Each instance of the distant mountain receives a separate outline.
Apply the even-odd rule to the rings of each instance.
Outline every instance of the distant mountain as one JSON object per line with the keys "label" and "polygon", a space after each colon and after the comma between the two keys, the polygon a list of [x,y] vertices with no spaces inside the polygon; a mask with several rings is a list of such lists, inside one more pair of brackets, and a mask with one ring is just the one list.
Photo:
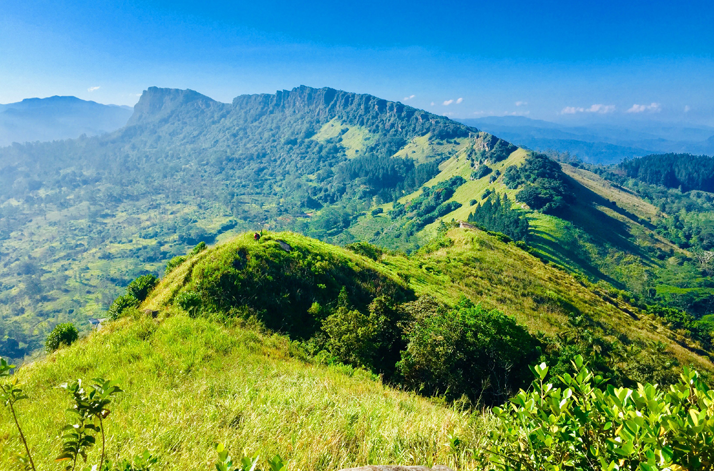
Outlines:
{"label": "distant mountain", "polygon": [[84,134],[91,136],[114,131],[125,125],[132,113],[132,108],[127,106],[105,105],[69,96],[55,96],[47,98],[33,98],[10,104],[0,105],[0,147],[9,145],[14,142],[18,143],[76,138]]}
{"label": "distant mountain", "polygon": [[672,152],[714,155],[714,140],[711,136],[714,128],[702,126],[689,126],[648,122],[644,123],[631,123],[623,125],[607,125],[597,124],[570,126],[518,116],[473,118],[459,121],[488,132],[521,146],[540,151],[554,150],[560,152],[567,152],[591,163],[616,163],[628,158],[633,158],[655,153]]}

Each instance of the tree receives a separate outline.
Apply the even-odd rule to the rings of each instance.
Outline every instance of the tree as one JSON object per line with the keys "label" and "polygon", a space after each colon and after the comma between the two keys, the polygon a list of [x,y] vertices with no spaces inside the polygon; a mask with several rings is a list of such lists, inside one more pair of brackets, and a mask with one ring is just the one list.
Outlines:
{"label": "tree", "polygon": [[45,346],[48,353],[51,353],[63,346],[69,346],[77,340],[79,335],[75,326],[71,323],[64,323],[56,325],[46,339]]}

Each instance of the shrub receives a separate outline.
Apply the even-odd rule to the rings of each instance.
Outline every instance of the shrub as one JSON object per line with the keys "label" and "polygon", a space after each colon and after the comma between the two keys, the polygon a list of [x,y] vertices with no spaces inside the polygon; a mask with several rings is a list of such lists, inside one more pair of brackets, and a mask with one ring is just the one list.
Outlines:
{"label": "shrub", "polygon": [[202,241],[195,246],[190,253],[190,255],[195,255],[202,252],[208,248],[206,247],[208,247],[206,243]]}
{"label": "shrub", "polygon": [[189,317],[196,317],[201,308],[202,302],[201,298],[199,294],[193,291],[182,291],[176,298],[176,304],[182,309],[189,313]]}
{"label": "shrub", "polygon": [[384,208],[377,208],[373,210],[372,209],[371,214],[374,218],[375,217],[384,212],[383,209]]}
{"label": "shrub", "polygon": [[110,307],[108,311],[108,317],[113,320],[120,318],[123,313],[128,309],[133,308],[138,306],[140,302],[137,298],[129,294],[126,294],[117,298],[116,298]]}
{"label": "shrub", "polygon": [[158,283],[158,278],[152,274],[148,274],[139,277],[132,281],[127,288],[127,294],[135,298],[140,302],[145,300],[149,293]]}
{"label": "shrub", "polygon": [[45,343],[46,349],[49,354],[64,345],[69,346],[78,339],[78,332],[75,326],[71,323],[63,323],[57,325],[48,336]]}
{"label": "shrub", "polygon": [[536,377],[529,391],[520,391],[506,408],[492,409],[498,420],[491,434],[492,445],[485,456],[490,469],[503,471],[520,469],[545,470],[568,469],[635,470],[641,471],[713,469],[714,456],[714,391],[701,381],[697,373],[685,367],[679,382],[666,389],[648,383],[633,389],[604,386],[606,380],[591,373],[579,355],[572,362],[574,377],[566,373],[559,377],[565,388],[557,388],[546,381],[549,369],[545,362],[531,369]]}
{"label": "shrub", "polygon": [[481,400],[488,404],[500,403],[507,399],[513,391],[526,384],[530,376],[525,366],[538,358],[537,342],[524,327],[518,325],[514,319],[495,310],[486,312],[479,306],[474,307],[470,302],[464,302],[454,310],[417,318],[407,332],[408,343],[398,367],[407,386],[420,390],[427,395],[444,394],[449,399],[458,399],[464,394],[474,401]]}
{"label": "shrub", "polygon": [[168,261],[166,267],[165,271],[165,275],[167,275],[186,260],[186,256],[176,256],[178,257],[174,257]]}
{"label": "shrub", "polygon": [[484,164],[481,164],[477,169],[472,172],[471,177],[472,180],[477,180],[486,176],[492,173],[493,169]]}

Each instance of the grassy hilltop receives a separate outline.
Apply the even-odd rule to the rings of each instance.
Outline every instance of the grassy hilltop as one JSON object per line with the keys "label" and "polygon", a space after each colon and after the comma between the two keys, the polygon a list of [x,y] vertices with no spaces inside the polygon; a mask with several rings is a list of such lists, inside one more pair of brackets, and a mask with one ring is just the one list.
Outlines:
{"label": "grassy hilltop", "polygon": [[[351,362],[350,357],[341,359],[323,322],[340,311],[345,291],[354,312],[373,312],[376,299],[388,299],[405,306],[415,306],[428,295],[446,310],[457,309],[465,294],[488,310],[497,309],[513,317],[532,334],[542,332],[542,352],[552,364],[562,355],[583,354],[593,363],[619,375],[620,381],[666,379],[685,364],[710,372],[711,364],[690,341],[665,327],[658,319],[611,292],[604,291],[547,263],[502,236],[476,230],[455,228],[441,234],[431,245],[410,256],[384,252],[364,243],[347,250],[293,233],[267,233],[257,242],[250,233],[192,255],[170,271],[139,307],[78,342],[22,369],[17,373],[32,401],[17,405],[29,441],[41,469],[61,469],[51,461],[59,452],[50,432],[64,423],[66,393],[56,387],[77,377],[88,379],[99,376],[117,380],[126,392],[120,395],[108,423],[108,457],[127,457],[147,449],[159,458],[163,469],[207,469],[215,459],[213,445],[219,441],[238,454],[242,449],[267,457],[277,453],[289,461],[291,469],[334,469],[371,463],[444,464],[460,469],[474,469],[476,456],[465,451],[481,447],[494,420],[477,409],[460,409],[468,399],[449,407],[443,399],[429,400],[399,388],[415,387],[392,372],[384,371],[384,386],[378,377],[379,362],[360,370],[333,361]],[[3,468],[19,442],[4,409],[0,426]],[[180,304],[193,296],[200,302],[183,309]],[[159,311],[155,318],[142,312],[147,309]],[[321,353],[309,349],[322,346]]]}

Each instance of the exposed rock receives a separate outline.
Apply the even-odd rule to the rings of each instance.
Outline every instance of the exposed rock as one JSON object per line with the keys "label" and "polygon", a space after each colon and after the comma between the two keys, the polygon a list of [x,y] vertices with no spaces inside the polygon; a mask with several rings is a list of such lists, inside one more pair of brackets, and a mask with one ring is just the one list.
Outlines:
{"label": "exposed rock", "polygon": [[159,312],[158,310],[145,309],[143,312],[147,317],[149,316],[153,318],[155,318],[158,316]]}
{"label": "exposed rock", "polygon": [[292,247],[284,241],[280,240],[277,240],[281,247],[284,251],[289,252],[292,250]]}

